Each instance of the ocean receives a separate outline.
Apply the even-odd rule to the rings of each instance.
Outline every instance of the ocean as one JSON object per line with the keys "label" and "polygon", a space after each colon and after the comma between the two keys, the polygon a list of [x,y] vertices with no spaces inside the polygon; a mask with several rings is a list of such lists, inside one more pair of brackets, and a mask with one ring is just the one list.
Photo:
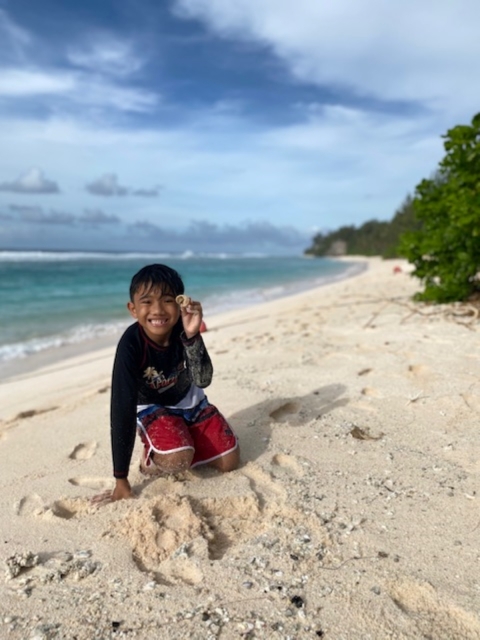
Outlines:
{"label": "ocean", "polygon": [[208,327],[208,316],[224,311],[247,306],[287,295],[349,276],[363,268],[361,263],[320,258],[316,259],[299,256],[265,256],[197,255],[190,252],[175,256],[162,254],[10,251],[0,251],[0,367],[45,351],[52,351],[68,345],[85,345],[95,339],[116,335],[131,322],[126,306],[130,281],[133,274],[142,267],[153,262],[163,262],[176,269],[184,280],[186,293],[203,302],[205,320]]}

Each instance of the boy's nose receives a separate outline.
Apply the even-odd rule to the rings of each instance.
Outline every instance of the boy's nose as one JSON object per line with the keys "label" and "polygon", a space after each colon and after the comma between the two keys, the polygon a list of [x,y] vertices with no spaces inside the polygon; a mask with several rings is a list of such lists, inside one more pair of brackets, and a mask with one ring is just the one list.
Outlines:
{"label": "boy's nose", "polygon": [[155,313],[162,313],[164,309],[164,306],[162,300],[155,300],[152,306],[152,311]]}

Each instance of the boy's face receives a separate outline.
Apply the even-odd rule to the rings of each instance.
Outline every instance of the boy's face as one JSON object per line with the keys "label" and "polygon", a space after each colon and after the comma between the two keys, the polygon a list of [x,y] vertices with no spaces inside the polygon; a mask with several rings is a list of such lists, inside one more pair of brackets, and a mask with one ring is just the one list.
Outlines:
{"label": "boy's face", "polygon": [[161,346],[168,346],[171,333],[180,316],[180,309],[175,300],[175,296],[171,292],[163,291],[160,288],[142,287],[134,296],[133,302],[129,302],[127,306],[132,317],[136,319],[147,335],[151,340]]}

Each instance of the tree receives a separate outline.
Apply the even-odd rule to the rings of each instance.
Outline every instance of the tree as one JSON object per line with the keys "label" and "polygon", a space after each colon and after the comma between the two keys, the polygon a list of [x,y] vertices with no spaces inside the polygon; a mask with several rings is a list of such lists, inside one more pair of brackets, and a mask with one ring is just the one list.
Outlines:
{"label": "tree", "polygon": [[305,254],[315,256],[354,255],[365,255],[369,256],[380,255],[385,258],[393,258],[399,255],[397,249],[402,232],[419,228],[419,223],[415,219],[413,209],[413,198],[409,193],[390,222],[380,221],[373,219],[366,222],[358,228],[353,226],[344,226],[334,231],[317,234],[313,239],[311,247],[305,250]]}
{"label": "tree", "polygon": [[413,204],[415,217],[421,224],[420,229],[404,233],[401,237],[398,251],[415,267],[413,274],[424,283],[424,291],[416,295],[416,299],[441,303],[465,300],[480,289],[479,273],[480,269],[480,112],[472,120],[471,125],[459,125],[450,130],[443,136],[446,155],[440,163],[438,170],[432,178],[423,180],[416,188]]}

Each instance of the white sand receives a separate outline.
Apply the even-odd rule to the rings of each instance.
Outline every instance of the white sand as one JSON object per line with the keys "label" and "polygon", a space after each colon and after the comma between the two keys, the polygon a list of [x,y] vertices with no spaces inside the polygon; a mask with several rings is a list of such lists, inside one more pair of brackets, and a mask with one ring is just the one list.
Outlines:
{"label": "white sand", "polygon": [[[368,271],[354,278],[252,308],[207,319],[209,330],[204,336],[214,362],[215,376],[208,395],[229,419],[241,439],[242,467],[224,477],[207,468],[177,478],[146,480],[137,472],[137,447],[130,477],[139,498],[96,508],[90,505],[90,496],[112,486],[108,414],[112,348],[87,354],[0,384],[1,540],[5,579],[0,582],[0,639],[56,638],[84,640],[112,638],[221,639],[251,638],[404,639],[466,640],[480,638],[480,420],[479,322],[467,327],[440,313],[429,316],[409,311],[416,282],[406,274],[405,263],[371,259]],[[392,273],[399,263],[404,272]]]}

